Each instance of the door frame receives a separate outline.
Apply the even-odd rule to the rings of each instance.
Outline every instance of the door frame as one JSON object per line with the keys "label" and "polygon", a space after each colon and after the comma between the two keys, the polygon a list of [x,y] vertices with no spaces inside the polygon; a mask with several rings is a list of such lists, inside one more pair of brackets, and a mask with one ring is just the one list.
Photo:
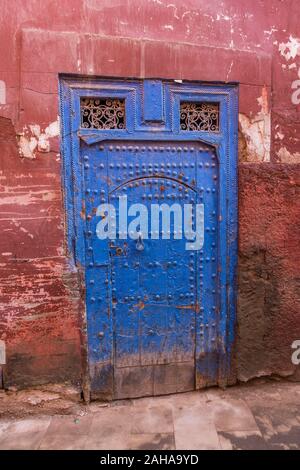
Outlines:
{"label": "door frame", "polygon": [[[238,222],[238,187],[237,174],[238,152],[238,83],[229,84],[185,81],[181,83],[166,79],[161,79],[165,87],[166,102],[165,127],[150,135],[151,125],[143,122],[143,111],[138,104],[137,96],[143,92],[143,80],[133,78],[125,80],[121,78],[72,76],[63,74],[59,76],[59,88],[61,128],[62,182],[64,198],[66,237],[67,241],[66,246],[72,269],[76,269],[80,274],[80,282],[84,293],[85,266],[84,221],[80,215],[84,198],[82,164],[80,160],[80,139],[89,145],[112,140],[145,141],[149,140],[185,142],[199,141],[214,147],[219,165],[219,238],[218,242],[219,302],[220,309],[218,367],[202,382],[198,381],[198,387],[212,385],[227,386],[235,381],[234,358],[235,353],[237,252]],[[80,97],[107,97],[109,93],[109,97],[126,98],[126,128],[121,130],[108,130],[84,129],[80,127]],[[205,131],[180,131],[178,109],[182,99],[186,101],[192,100],[216,102],[220,102],[220,132],[212,133]],[[86,302],[82,301],[81,329],[84,370],[83,387],[85,398],[89,400],[90,392],[88,341],[86,330]],[[209,359],[204,359],[200,366],[203,370],[199,374],[210,369]],[[173,103],[170,109],[168,102]]]}

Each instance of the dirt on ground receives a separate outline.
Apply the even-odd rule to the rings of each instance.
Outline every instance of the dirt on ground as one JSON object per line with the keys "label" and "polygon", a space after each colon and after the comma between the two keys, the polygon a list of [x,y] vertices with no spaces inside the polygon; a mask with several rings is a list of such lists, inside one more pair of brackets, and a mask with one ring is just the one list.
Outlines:
{"label": "dirt on ground", "polygon": [[[124,405],[132,400],[119,400],[112,402],[101,402],[97,401],[90,403],[84,402],[80,388],[70,384],[66,383],[64,384],[51,384],[24,390],[18,390],[12,387],[7,390],[0,390],[0,419],[18,419],[30,416],[45,415],[85,415],[89,413],[93,413],[94,408],[117,406],[120,404]],[[245,393],[251,393],[251,390],[255,391],[258,385],[263,388],[268,387],[280,383],[284,384],[290,381],[276,377],[270,378],[262,378],[251,380],[250,382],[239,384],[238,389],[240,393],[244,388]],[[236,390],[236,385],[229,388],[232,393]],[[207,390],[221,390],[214,387]]]}
{"label": "dirt on ground", "polygon": [[0,419],[15,418],[22,418],[28,416],[39,415],[74,414],[80,414],[80,412],[86,412],[87,405],[83,402],[80,389],[74,386],[67,384],[55,384],[53,385],[47,385],[37,388],[33,388],[25,390],[19,390],[12,388],[5,390],[0,390]]}

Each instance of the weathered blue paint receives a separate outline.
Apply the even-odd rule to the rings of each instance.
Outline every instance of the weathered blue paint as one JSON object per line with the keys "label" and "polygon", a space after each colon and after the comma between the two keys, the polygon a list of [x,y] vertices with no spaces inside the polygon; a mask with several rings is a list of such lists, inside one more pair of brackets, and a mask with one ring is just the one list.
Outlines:
{"label": "weathered blue paint", "polygon": [[164,89],[162,81],[158,80],[145,80],[143,84],[143,113],[144,121],[155,122],[163,122],[163,99]]}
{"label": "weathered blue paint", "polygon": [[[225,384],[230,374],[235,328],[236,290],[237,238],[237,91],[236,85],[213,85],[154,80],[90,80],[62,77],[60,81],[62,124],[62,145],[68,242],[70,253],[74,253],[75,264],[85,271],[88,351],[91,388],[92,395],[109,398],[169,393],[217,383]],[[127,194],[128,203],[141,202],[149,206],[151,202],[164,203],[204,202],[205,208],[205,241],[202,251],[185,251],[185,240],[143,240],[143,250],[138,250],[135,240],[100,241],[94,233],[99,220],[94,211],[103,202],[117,202],[117,196]],[[126,128],[121,130],[80,129],[80,96],[126,98]],[[220,103],[220,132],[180,131],[180,101],[214,101]]]}

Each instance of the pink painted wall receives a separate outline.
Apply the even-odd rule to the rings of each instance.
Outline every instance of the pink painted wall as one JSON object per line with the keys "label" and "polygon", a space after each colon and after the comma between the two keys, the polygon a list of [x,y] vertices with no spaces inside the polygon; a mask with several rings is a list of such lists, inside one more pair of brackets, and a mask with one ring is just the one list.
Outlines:
{"label": "pink painted wall", "polygon": [[[297,370],[290,362],[290,343],[300,337],[296,300],[297,276],[295,268],[297,239],[295,222],[299,219],[299,179],[300,145],[300,5],[298,0],[271,0],[251,2],[244,0],[205,1],[197,0],[87,0],[36,1],[2,0],[0,14],[0,118],[1,200],[0,223],[1,231],[0,270],[2,279],[0,298],[0,336],[7,344],[8,363],[4,370],[6,384],[23,386],[42,382],[80,379],[80,283],[76,272],[72,272],[66,255],[60,172],[58,109],[58,73],[113,76],[150,77],[213,81],[238,81],[240,85],[240,140],[240,274],[240,299],[237,367],[239,377],[244,380],[260,374],[293,374]],[[269,274],[267,286],[276,289],[277,300],[271,309],[264,295],[257,296],[256,286],[261,284],[265,271]],[[257,340],[253,354],[249,353],[251,333]],[[280,272],[273,256],[285,259]],[[251,319],[259,325],[258,330],[251,330]],[[276,193],[278,186],[289,197]],[[279,241],[273,251],[272,242],[273,238]],[[270,347],[275,349],[275,357],[269,354]],[[285,283],[287,289],[277,286],[280,282]],[[266,239],[265,228],[267,224],[269,232]]]}

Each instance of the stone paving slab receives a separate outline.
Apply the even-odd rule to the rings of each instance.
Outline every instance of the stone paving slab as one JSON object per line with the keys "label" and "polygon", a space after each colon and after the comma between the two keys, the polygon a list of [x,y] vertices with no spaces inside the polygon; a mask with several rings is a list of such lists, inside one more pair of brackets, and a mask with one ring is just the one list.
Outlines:
{"label": "stone paving slab", "polygon": [[94,402],[90,405],[79,407],[77,413],[62,416],[33,416],[29,418],[0,420],[0,449],[61,449],[132,450],[136,449],[149,450],[194,450],[293,449],[300,449],[300,384],[284,382],[250,384],[233,387],[223,390],[215,388],[203,391],[185,393],[167,396],[118,401],[108,404]]}
{"label": "stone paving slab", "polygon": [[13,450],[34,450],[38,449],[51,421],[51,417],[43,417],[39,418],[35,417],[36,418],[9,422],[0,423],[0,449]]}
{"label": "stone paving slab", "polygon": [[42,440],[39,448],[43,450],[45,449],[62,450],[84,449],[90,430],[92,422],[91,417],[87,415],[82,417],[66,416],[53,416]]}
{"label": "stone paving slab", "polygon": [[157,433],[164,434],[172,434],[174,430],[172,408],[166,404],[159,406],[152,406],[144,408],[135,408],[132,412],[132,420],[130,428],[131,433],[136,434],[153,434]]}
{"label": "stone paving slab", "polygon": [[207,406],[201,405],[190,407],[187,404],[174,409],[174,428],[176,449],[181,450],[189,449],[192,450],[216,450],[220,449],[220,444],[216,428],[214,423],[212,414]]}
{"label": "stone paving slab", "polygon": [[251,409],[259,428],[268,448],[275,450],[296,450],[300,449],[300,404],[295,405],[288,402],[288,404],[282,402],[271,408],[270,402],[267,406],[257,405],[251,405]]}
{"label": "stone paving slab", "polygon": [[219,432],[219,437],[222,450],[268,450],[267,444],[259,431],[236,431],[234,432]]}
{"label": "stone paving slab", "polygon": [[259,431],[256,421],[247,403],[240,399],[220,399],[207,403],[207,409],[211,412],[217,431],[223,431],[227,432],[236,431],[252,431],[256,432]]}

